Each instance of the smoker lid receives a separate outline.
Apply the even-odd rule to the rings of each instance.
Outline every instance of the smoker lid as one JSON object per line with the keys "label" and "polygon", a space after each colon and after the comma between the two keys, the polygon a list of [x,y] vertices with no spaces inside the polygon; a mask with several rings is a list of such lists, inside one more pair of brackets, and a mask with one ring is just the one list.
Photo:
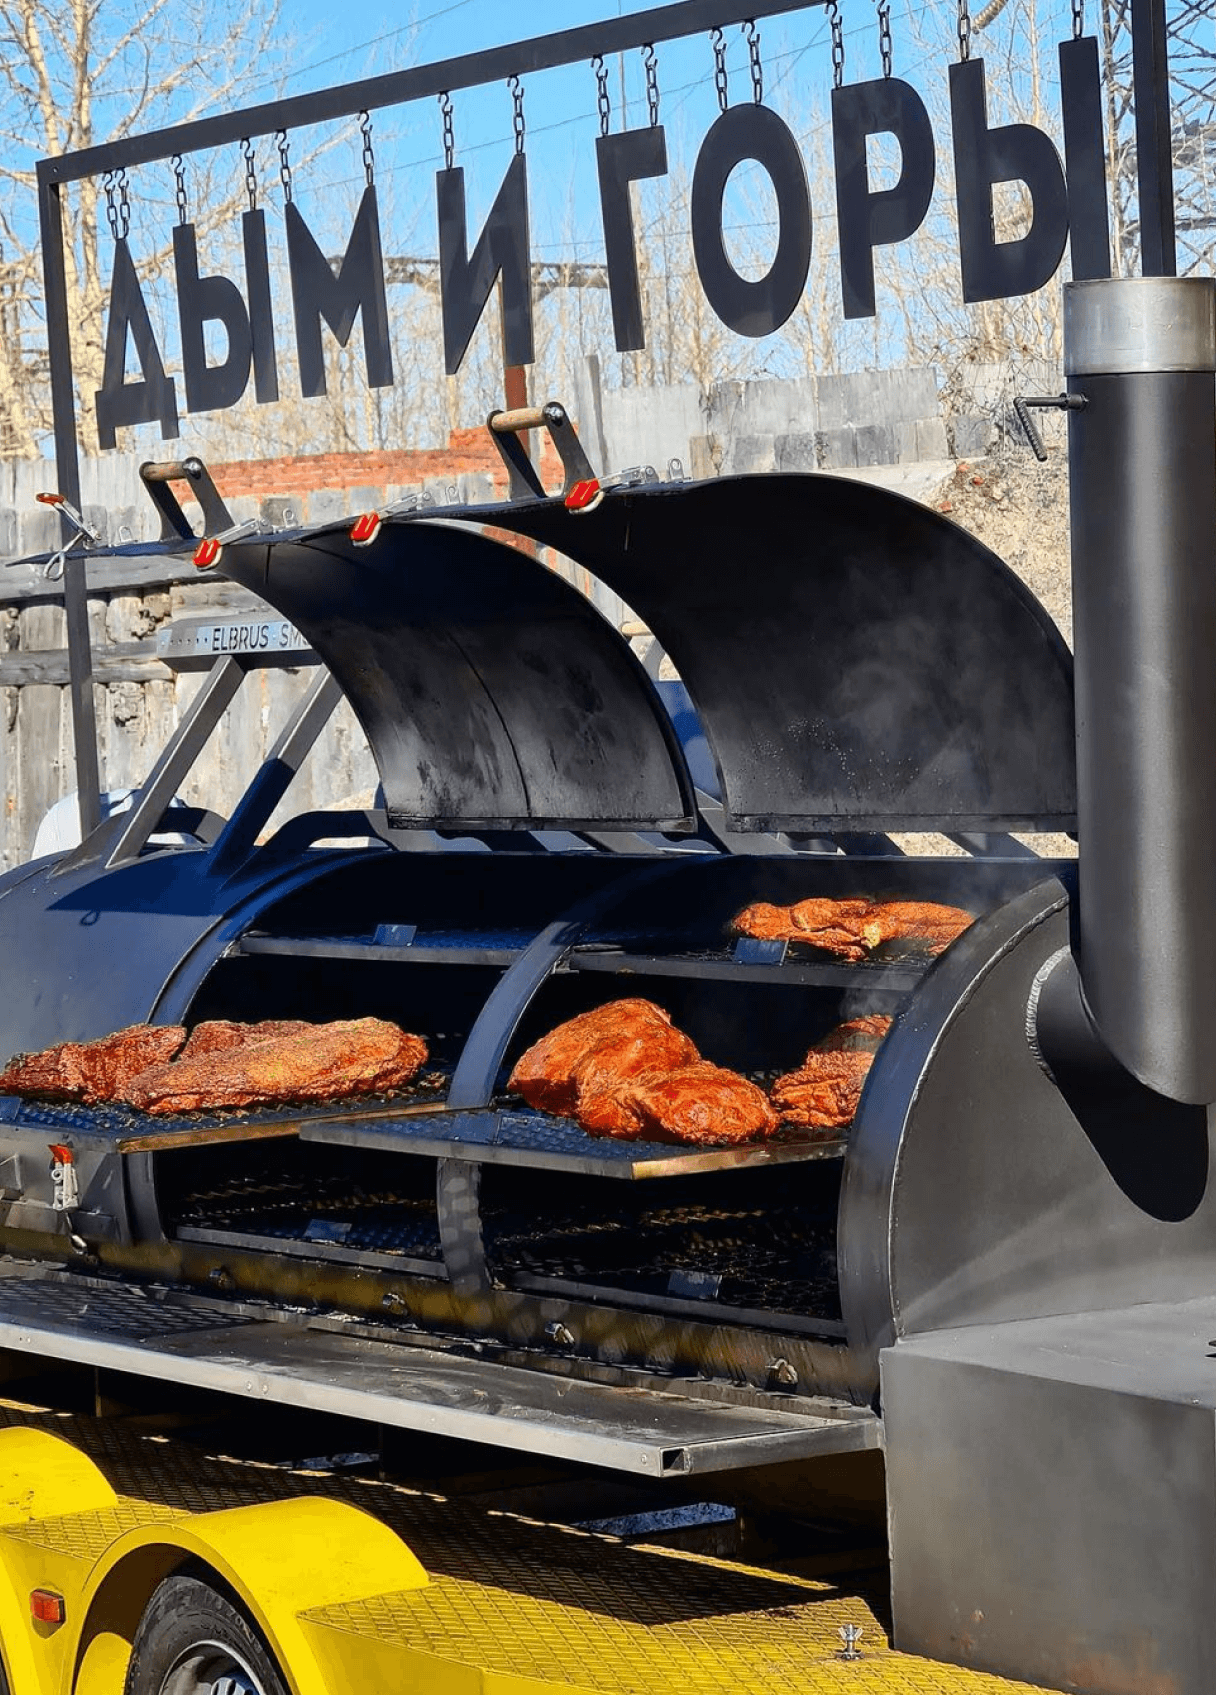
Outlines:
{"label": "smoker lid", "polygon": [[518,548],[451,525],[386,525],[373,546],[357,547],[344,529],[224,549],[223,572],[264,597],[302,632],[335,676],[363,726],[379,769],[389,821],[396,827],[477,828],[614,826],[637,829],[693,829],[694,791],[670,718],[629,646],[587,600],[558,575]]}
{"label": "smoker lid", "polygon": [[723,478],[691,485],[651,485],[609,493],[597,510],[572,514],[558,500],[479,510],[478,517],[557,548],[620,594],[663,644],[688,689],[721,772],[724,800],[734,828],[1075,829],[1076,801],[1071,654],[1049,615],[1010,569],[970,534],[933,510],[869,483],[817,474]]}

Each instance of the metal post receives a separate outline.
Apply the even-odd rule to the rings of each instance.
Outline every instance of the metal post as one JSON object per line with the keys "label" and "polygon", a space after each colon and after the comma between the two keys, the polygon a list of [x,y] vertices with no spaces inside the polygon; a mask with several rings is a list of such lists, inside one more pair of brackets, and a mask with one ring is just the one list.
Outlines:
{"label": "metal post", "polygon": [[1165,0],[1131,0],[1134,94],[1140,222],[1141,270],[1144,277],[1174,276],[1177,272],[1171,122]]}
{"label": "metal post", "polygon": [[1204,277],[1081,281],[1065,287],[1065,363],[1070,391],[1085,403],[1068,414],[1075,644],[1079,863],[1079,963],[1085,1000],[1094,1025],[1111,1053],[1142,1083],[1177,1102],[1216,1102],[1216,1047],[1210,1024],[1216,989],[1216,877],[1211,854],[1216,824],[1216,283]]}
{"label": "metal post", "polygon": [[[48,337],[51,352],[51,388],[58,491],[81,511],[70,323],[66,286],[61,186],[40,176],[39,201]],[[100,785],[85,561],[77,554],[69,552],[64,561],[63,592],[69,660],[69,693],[71,702],[77,790],[82,840],[100,823]]]}

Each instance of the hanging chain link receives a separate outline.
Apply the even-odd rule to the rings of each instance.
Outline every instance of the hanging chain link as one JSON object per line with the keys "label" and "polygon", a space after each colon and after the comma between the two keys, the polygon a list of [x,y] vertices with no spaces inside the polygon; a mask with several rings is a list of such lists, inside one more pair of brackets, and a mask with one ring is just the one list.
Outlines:
{"label": "hanging chain link", "polygon": [[444,169],[451,171],[454,166],[454,141],[453,106],[449,91],[444,91],[438,96],[442,119],[443,133]]}
{"label": "hanging chain link", "polygon": [[374,186],[375,173],[374,164],[374,155],[372,146],[370,113],[365,110],[360,113],[360,128],[362,140],[362,160],[367,188]]}
{"label": "hanging chain link", "polygon": [[1080,39],[1084,32],[1084,0],[1072,0],[1072,27],[1074,39]]}
{"label": "hanging chain link", "polygon": [[829,0],[827,5],[831,36],[831,57],[834,89],[843,86],[845,60],[844,41],[840,8],[837,0]]}
{"label": "hanging chain link", "polygon": [[597,105],[601,138],[609,134],[611,111],[608,90],[608,75],[602,55],[596,53],[591,62],[597,85]]}
{"label": "hanging chain link", "polygon": [[172,165],[175,181],[175,194],[179,225],[185,225],[188,221],[188,208],[183,161],[181,153],[177,153],[172,156]]}
{"label": "hanging chain link", "polygon": [[893,55],[891,25],[891,9],[890,0],[877,0],[877,8],[880,52],[883,77],[888,78],[892,77]]}
{"label": "hanging chain link", "polygon": [[258,188],[255,164],[255,155],[254,148],[249,138],[243,138],[240,144],[245,166],[245,187],[251,212],[257,210],[257,198]]}
{"label": "hanging chain link", "polygon": [[958,0],[958,37],[960,61],[964,63],[970,61],[971,47],[972,26],[968,0]]}
{"label": "hanging chain link", "polygon": [[518,75],[512,75],[507,81],[512,96],[513,106],[514,150],[517,156],[524,153],[525,134],[524,99],[523,85]]}
{"label": "hanging chain link", "polygon": [[753,91],[753,99],[756,104],[763,104],[763,69],[761,60],[759,32],[754,20],[748,19],[742,26],[747,40],[749,59],[749,66]]}
{"label": "hanging chain link", "polygon": [[115,173],[111,170],[107,170],[103,176],[103,189],[106,206],[106,215],[112,239],[117,243],[119,236],[117,207],[115,200]]}
{"label": "hanging chain link", "polygon": [[291,203],[293,195],[292,177],[287,132],[283,129],[276,131],[276,141],[279,157],[279,171],[285,202]]}
{"label": "hanging chain link", "polygon": [[660,119],[660,101],[657,74],[657,57],[653,44],[647,43],[643,48],[647,101],[650,127],[658,127]]}
{"label": "hanging chain link", "polygon": [[720,112],[726,112],[728,104],[728,86],[725,43],[723,32],[720,27],[716,27],[710,32],[714,57],[714,81]]}

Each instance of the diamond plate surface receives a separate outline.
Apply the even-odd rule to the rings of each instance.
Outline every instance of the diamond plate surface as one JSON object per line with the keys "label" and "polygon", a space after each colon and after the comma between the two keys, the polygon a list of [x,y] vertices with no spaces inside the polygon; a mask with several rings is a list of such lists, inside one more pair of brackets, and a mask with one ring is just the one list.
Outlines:
{"label": "diamond plate surface", "polygon": [[218,1312],[191,1310],[154,1301],[135,1290],[124,1287],[80,1289],[57,1280],[6,1278],[0,1288],[0,1320],[19,1323],[23,1318],[39,1325],[85,1327],[96,1334],[133,1340],[237,1327],[247,1324],[247,1319]]}
{"label": "diamond plate surface", "polygon": [[110,1508],[38,1520],[24,1526],[8,1525],[3,1528],[2,1535],[31,1543],[45,1549],[91,1562],[96,1560],[112,1542],[128,1530],[175,1515],[171,1508],[147,1501],[123,1499]]}
{"label": "diamond plate surface", "polygon": [[[383,1595],[306,1614],[312,1622],[339,1631],[370,1635],[401,1649],[604,1695],[667,1695],[683,1681],[699,1695],[977,1695],[1031,1695],[1031,1686],[898,1653],[889,1648],[885,1630],[886,1572],[848,1573],[835,1581],[792,1578],[731,1563],[658,1549],[630,1547],[612,1538],[481,1509],[424,1489],[226,1458],[116,1421],[44,1412],[0,1401],[0,1424],[46,1429],[88,1452],[121,1495],[114,1509],[39,1522],[3,1533],[93,1559],[115,1535],[166,1516],[315,1494],[346,1501],[378,1516],[404,1539],[433,1577],[428,1589]],[[840,1630],[845,1623],[862,1626],[861,1660],[842,1661]]]}

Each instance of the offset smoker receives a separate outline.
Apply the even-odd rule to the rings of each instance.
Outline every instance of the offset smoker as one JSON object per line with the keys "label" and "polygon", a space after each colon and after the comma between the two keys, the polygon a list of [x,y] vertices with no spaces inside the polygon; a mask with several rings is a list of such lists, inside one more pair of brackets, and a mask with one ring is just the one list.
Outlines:
{"label": "offset smoker", "polygon": [[[326,667],[230,821],[200,818],[198,848],[149,848],[165,804],[249,662],[223,660],[134,808],[62,860],[20,869],[0,884],[0,941],[31,986],[1,1014],[5,1051],[136,1022],[382,1013],[429,1037],[435,1062],[407,1102],[173,1122],[9,1103],[0,1141],[7,1271],[0,1285],[0,1344],[661,1475],[719,1472],[885,1446],[899,1645],[1081,1688],[1205,1688],[1211,1609],[1212,1387],[1200,1338],[1216,1333],[1216,1303],[1204,1300],[1216,1246],[1206,1108],[1195,1104],[1195,1021],[1145,1035],[1162,1075],[1126,1048],[1127,1008],[1166,969],[1176,927],[1153,937],[1148,894],[1132,926],[1141,953],[1118,961],[1118,826],[1096,804],[1141,690],[1160,688],[1164,608],[1202,654],[1207,601],[1172,595],[1173,547],[1134,528],[1117,569],[1129,666],[1105,673],[1119,701],[1114,746],[1094,737],[1096,592],[1078,594],[1081,859],[1077,868],[1028,857],[1007,832],[1077,827],[1071,660],[1045,613],[993,555],[939,516],[886,493],[824,476],[613,490],[592,513],[546,500],[455,512],[557,548],[621,595],[672,655],[713,758],[699,785],[659,692],[589,603],[529,554],[425,516],[387,520],[367,547],[339,527],[227,546],[220,567],[291,619]],[[791,1065],[839,1019],[878,1010],[895,1016],[847,1135],[729,1150],[602,1142],[503,1097],[503,1080],[526,1043],[575,1010],[635,992],[663,1003],[709,1057],[762,1079]],[[801,950],[733,944],[728,921],[747,902],[857,893],[945,900],[979,916],[941,959],[840,964]],[[341,688],[364,725],[382,775],[382,812],[305,818],[254,844]],[[1180,794],[1203,811],[1203,788],[1164,784],[1155,824],[1145,778],[1128,789],[1127,886],[1152,891],[1154,842],[1195,821],[1170,812]],[[1082,467],[1107,461],[1121,413],[1085,371],[1073,420]],[[1176,746],[1204,697],[1192,666],[1142,767]],[[973,850],[965,859],[903,858],[887,831],[943,830]],[[1101,571],[1082,494],[1076,548],[1087,592]],[[68,1148],[78,1194],[50,1183],[46,1143]],[[1136,644],[1137,588],[1148,581],[1156,646]],[[1210,284],[1177,284],[1184,300],[1211,311]],[[1205,444],[1195,473],[1216,480]]]}
{"label": "offset smoker", "polygon": [[[617,633],[564,581],[527,553],[423,517],[389,520],[369,547],[340,529],[227,547],[221,568],[268,600],[308,638],[362,720],[382,774],[384,844],[328,851],[303,844],[368,821],[297,820],[263,849],[252,844],[309,732],[278,753],[210,847],[140,852],[140,829],[117,819],[68,860],[17,873],[0,905],[0,938],[38,977],[38,993],[4,1011],[5,1052],[148,1020],[387,1015],[430,1040],[434,1061],[408,1103],[276,1117],[177,1123],[12,1103],[4,1136],[24,1175],[6,1222],[72,1260],[71,1232],[108,1271],[150,1268],[177,1281],[288,1302],[316,1297],[352,1313],[490,1341],[520,1361],[578,1376],[609,1368],[697,1377],[790,1415],[832,1416],[843,1444],[872,1442],[878,1350],[912,1309],[969,1313],[975,1212],[987,1215],[986,1256],[1039,1209],[1008,1183],[1005,1120],[1025,1089],[1057,1099],[1000,996],[1013,949],[1020,995],[1066,932],[1066,870],[1026,856],[1003,831],[1074,824],[1070,657],[1045,615],[1005,566],[951,524],[897,497],[828,478],[776,478],[613,493],[590,515],[535,501],[490,513],[590,567],[652,625],[676,663],[713,752],[719,800],[699,791],[661,697]],[[662,1003],[708,1056],[767,1082],[843,1018],[877,1010],[897,1016],[849,1136],[707,1150],[598,1140],[502,1096],[503,1079],[525,1044],[580,1008],[639,992]],[[941,962],[906,956],[849,965],[796,946],[734,942],[730,918],[749,902],[856,893],[961,902],[980,920]],[[905,859],[885,831],[944,829],[984,846],[988,858]],[[83,1194],[74,1215],[53,1214],[43,1155],[48,1141],[73,1146]],[[1089,1222],[1070,1268],[1052,1258],[1050,1284],[1089,1276],[1102,1211],[1081,1198]],[[985,1053],[969,1091],[990,1090],[961,1133],[952,1101],[962,1054],[973,1064],[978,1040]],[[1016,1313],[1034,1310],[1045,1266],[999,1297]],[[896,1202],[895,1172],[912,1182],[923,1161],[925,1191]]]}

